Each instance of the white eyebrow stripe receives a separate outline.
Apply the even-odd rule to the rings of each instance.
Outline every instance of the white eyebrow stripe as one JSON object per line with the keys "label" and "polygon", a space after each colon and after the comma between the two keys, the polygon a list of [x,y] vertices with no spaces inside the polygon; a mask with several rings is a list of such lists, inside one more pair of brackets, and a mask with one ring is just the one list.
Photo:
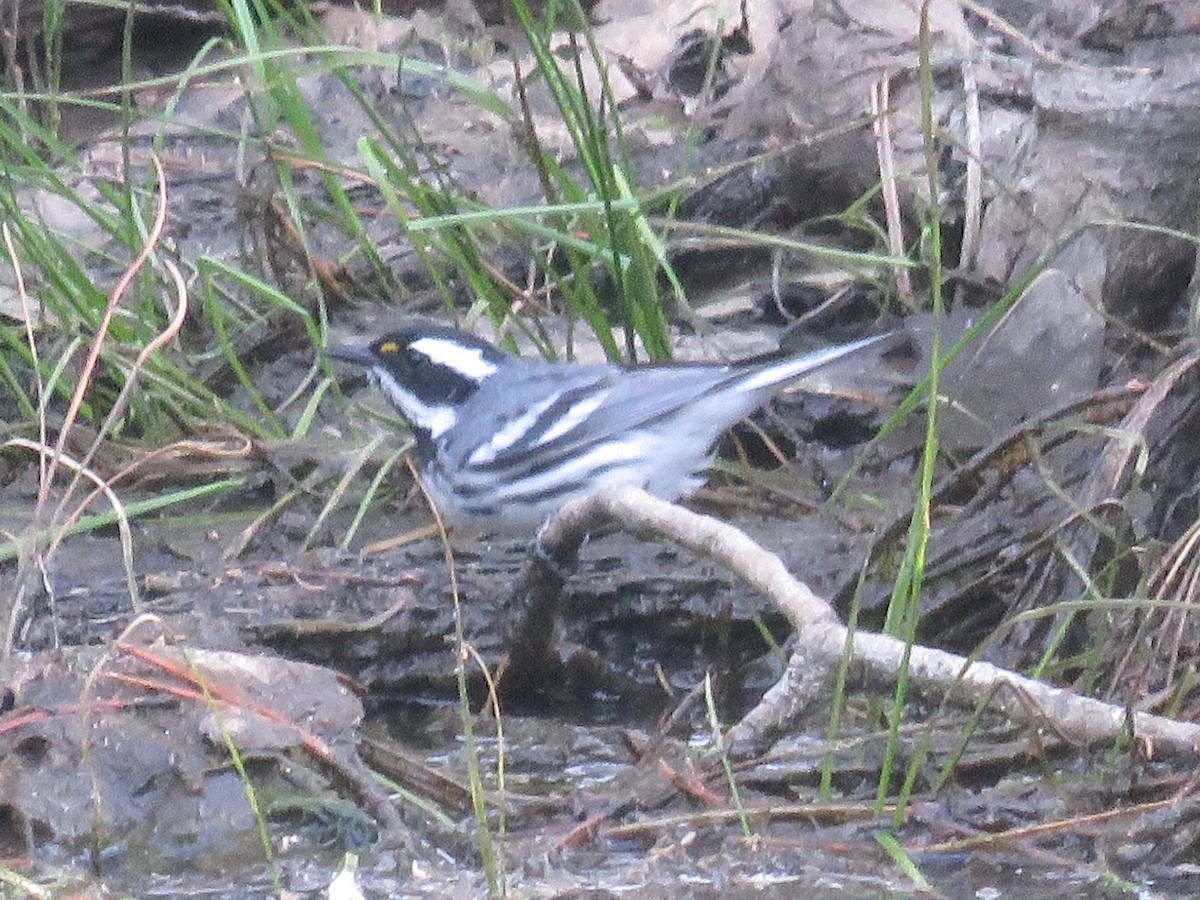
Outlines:
{"label": "white eyebrow stripe", "polygon": [[481,465],[494,462],[499,454],[517,442],[530,432],[544,413],[560,399],[561,394],[557,393],[532,407],[526,412],[499,429],[487,443],[477,448],[468,458],[468,465]]}
{"label": "white eyebrow stripe", "polygon": [[572,405],[542,436],[536,444],[541,445],[547,444],[571,431],[580,425],[598,409],[611,393],[611,389],[605,389],[589,396]]}
{"label": "white eyebrow stripe", "polygon": [[496,372],[497,365],[484,359],[484,350],[477,347],[468,347],[454,341],[442,338],[424,337],[411,342],[409,347],[425,356],[432,362],[474,379],[482,379]]}

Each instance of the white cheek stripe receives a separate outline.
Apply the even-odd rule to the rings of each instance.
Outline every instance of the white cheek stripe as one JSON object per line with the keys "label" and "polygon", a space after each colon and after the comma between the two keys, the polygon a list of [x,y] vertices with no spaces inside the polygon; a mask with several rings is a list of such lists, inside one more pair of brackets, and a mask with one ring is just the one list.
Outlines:
{"label": "white cheek stripe", "polygon": [[483,350],[479,348],[467,347],[453,341],[437,338],[421,338],[412,342],[409,347],[425,356],[434,364],[443,366],[468,377],[481,380],[497,371],[497,366],[483,358]]}
{"label": "white cheek stripe", "polygon": [[531,408],[526,412],[497,431],[487,444],[482,445],[471,454],[468,460],[468,465],[482,465],[494,462],[500,452],[508,448],[525,436],[547,409],[554,405],[560,396],[556,394]]}
{"label": "white cheek stripe", "polygon": [[420,401],[414,394],[402,387],[390,373],[379,371],[379,382],[381,388],[409,422],[414,426],[428,431],[433,439],[438,439],[455,425],[457,416],[453,408],[446,406],[431,406]]}
{"label": "white cheek stripe", "polygon": [[609,395],[612,390],[605,390],[586,398],[573,405],[542,437],[539,441],[539,445],[548,443],[576,428],[596,411]]}

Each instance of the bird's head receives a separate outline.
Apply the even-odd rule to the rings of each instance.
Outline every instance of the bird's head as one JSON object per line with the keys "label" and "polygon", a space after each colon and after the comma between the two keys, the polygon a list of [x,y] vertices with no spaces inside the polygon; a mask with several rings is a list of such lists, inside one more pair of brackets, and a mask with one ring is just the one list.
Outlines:
{"label": "bird's head", "polygon": [[411,320],[367,345],[335,345],[326,349],[329,357],[363,366],[398,411],[417,429],[436,441],[457,423],[460,408],[505,361],[506,355],[490,343],[464,331],[420,320]]}

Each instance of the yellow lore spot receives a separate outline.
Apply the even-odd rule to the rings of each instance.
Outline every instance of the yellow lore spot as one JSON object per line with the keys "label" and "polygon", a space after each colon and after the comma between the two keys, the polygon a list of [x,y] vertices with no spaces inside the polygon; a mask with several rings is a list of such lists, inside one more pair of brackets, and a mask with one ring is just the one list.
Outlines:
{"label": "yellow lore spot", "polygon": [[398,352],[400,346],[394,341],[389,341],[379,345],[379,353],[384,354],[393,354]]}

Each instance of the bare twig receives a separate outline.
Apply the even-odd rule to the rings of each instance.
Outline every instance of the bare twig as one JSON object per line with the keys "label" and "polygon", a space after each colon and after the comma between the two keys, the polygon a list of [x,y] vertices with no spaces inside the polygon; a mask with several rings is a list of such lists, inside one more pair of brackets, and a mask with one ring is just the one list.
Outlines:
{"label": "bare twig", "polygon": [[[788,726],[811,701],[823,695],[821,690],[848,646],[856,674],[875,683],[889,683],[897,677],[906,648],[903,642],[893,637],[856,631],[851,640],[830,605],[789,574],[782,561],[733,526],[655,498],[636,488],[615,488],[567,505],[542,532],[542,543],[555,549],[558,558],[568,558],[588,533],[615,523],[638,535],[665,538],[719,562],[762,592],[780,607],[797,632],[796,649],[783,677],[728,735],[731,745],[755,746]],[[968,704],[986,701],[1010,717],[1037,726],[1049,725],[1066,740],[1082,744],[1108,744],[1120,738],[1132,720],[1134,735],[1149,750],[1195,755],[1200,749],[1200,726],[1145,713],[1134,713],[1131,721],[1124,707],[1080,696],[985,662],[973,661],[955,654],[918,645],[912,647],[908,660],[910,684],[929,694]]]}
{"label": "bare twig", "polygon": [[[885,76],[873,85],[870,97],[877,153],[887,225],[889,248],[892,255],[899,258],[904,257],[904,240],[897,184],[894,149],[889,118],[889,77]],[[894,273],[898,295],[904,303],[913,306],[913,287],[908,269],[896,266]]]}
{"label": "bare twig", "polygon": [[[964,201],[964,221],[962,243],[959,260],[959,268],[968,271],[973,271],[979,248],[982,213],[982,132],[978,86],[974,61],[968,61],[963,64],[962,74],[965,99],[966,127],[966,181]],[[960,283],[959,294],[964,289]]]}

